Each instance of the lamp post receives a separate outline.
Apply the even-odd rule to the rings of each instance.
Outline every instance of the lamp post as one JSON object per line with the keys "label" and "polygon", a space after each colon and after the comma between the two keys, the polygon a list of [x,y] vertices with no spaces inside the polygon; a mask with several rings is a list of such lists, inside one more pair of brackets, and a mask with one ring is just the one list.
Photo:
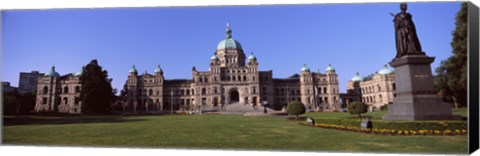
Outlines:
{"label": "lamp post", "polygon": [[174,92],[172,88],[170,94],[171,92],[171,114],[173,114],[173,100],[174,102],[173,97]]}
{"label": "lamp post", "polygon": [[[287,106],[290,100],[289,94],[290,92],[288,85],[286,91],[287,89],[287,97],[286,104]],[[286,107],[285,105],[284,107]]]}
{"label": "lamp post", "polygon": [[203,96],[202,98],[203,87],[200,92],[200,109],[199,113],[202,114],[203,106]]}
{"label": "lamp post", "polygon": [[317,112],[319,108],[318,103],[318,90],[316,86],[314,86],[314,96],[315,100],[314,98],[315,106],[315,110],[317,110]]}
{"label": "lamp post", "polygon": [[266,100],[262,102],[262,106],[264,107],[264,112],[262,113],[266,113],[264,114],[268,113],[266,107],[268,104],[268,100],[267,102]]}

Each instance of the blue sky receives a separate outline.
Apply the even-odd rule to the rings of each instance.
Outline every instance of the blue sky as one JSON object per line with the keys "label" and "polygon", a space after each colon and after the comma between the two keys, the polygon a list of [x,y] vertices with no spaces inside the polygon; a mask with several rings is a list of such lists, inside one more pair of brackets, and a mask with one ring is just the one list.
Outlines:
{"label": "blue sky", "polygon": [[[8,81],[14,86],[18,86],[19,72],[28,72],[34,70],[47,73],[53,64],[61,75],[77,72],[92,59],[97,59],[113,80],[112,86],[120,90],[127,78],[129,69],[135,64],[140,73],[147,71],[152,74],[158,64],[162,66],[166,79],[190,79],[192,65],[201,71],[208,71],[209,59],[213,54],[218,43],[225,38],[225,23],[230,22],[233,32],[233,38],[240,42],[246,54],[254,53],[258,60],[260,70],[273,70],[274,78],[284,78],[299,72],[304,63],[312,70],[324,73],[328,63],[335,67],[340,83],[340,91],[345,92],[347,81],[358,71],[363,77],[379,70],[395,56],[394,30],[391,13],[399,13],[399,3],[369,3],[362,4],[277,5],[241,6],[184,7],[79,9],[21,10],[2,11],[2,81]],[[460,6],[460,2],[445,2],[429,3],[408,3],[408,10],[413,16],[422,48],[428,55],[437,57],[431,68],[436,68],[440,62],[451,55],[451,33],[454,29],[455,16]]]}

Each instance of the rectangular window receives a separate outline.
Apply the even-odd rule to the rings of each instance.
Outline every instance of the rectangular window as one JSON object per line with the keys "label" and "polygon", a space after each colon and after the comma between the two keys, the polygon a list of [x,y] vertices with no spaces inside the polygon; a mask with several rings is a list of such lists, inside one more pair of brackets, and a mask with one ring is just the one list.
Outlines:
{"label": "rectangular window", "polygon": [[79,99],[80,98],[76,97],[75,98],[74,104],[77,105],[79,104]]}

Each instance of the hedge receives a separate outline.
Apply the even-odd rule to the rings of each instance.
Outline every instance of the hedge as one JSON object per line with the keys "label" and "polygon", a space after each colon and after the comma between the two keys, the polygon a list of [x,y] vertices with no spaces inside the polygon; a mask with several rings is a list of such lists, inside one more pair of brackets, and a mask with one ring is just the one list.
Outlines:
{"label": "hedge", "polygon": [[[467,129],[467,122],[463,121],[393,121],[375,120],[371,120],[373,128],[379,129],[383,129],[406,130],[441,130],[443,131],[448,129],[453,131],[459,129]],[[363,120],[355,119],[320,119],[316,118],[315,121],[317,123],[329,124],[347,126],[360,127],[361,121]]]}

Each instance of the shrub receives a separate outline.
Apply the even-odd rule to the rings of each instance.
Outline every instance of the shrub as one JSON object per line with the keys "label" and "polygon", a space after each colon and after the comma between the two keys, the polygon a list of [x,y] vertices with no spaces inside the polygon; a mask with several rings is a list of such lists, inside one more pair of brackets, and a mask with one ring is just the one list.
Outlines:
{"label": "shrub", "polygon": [[380,110],[388,110],[388,105],[384,105],[380,107]]}
{"label": "shrub", "polygon": [[365,103],[359,102],[354,102],[350,104],[349,103],[348,110],[350,114],[358,114],[361,120],[361,117],[362,119],[361,114],[368,112],[367,111],[367,107],[368,107]]}
{"label": "shrub", "polygon": [[286,110],[289,115],[295,115],[296,117],[296,119],[298,119],[298,115],[304,114],[306,112],[306,108],[305,107],[301,102],[297,101],[294,101],[290,102],[287,106]]}

